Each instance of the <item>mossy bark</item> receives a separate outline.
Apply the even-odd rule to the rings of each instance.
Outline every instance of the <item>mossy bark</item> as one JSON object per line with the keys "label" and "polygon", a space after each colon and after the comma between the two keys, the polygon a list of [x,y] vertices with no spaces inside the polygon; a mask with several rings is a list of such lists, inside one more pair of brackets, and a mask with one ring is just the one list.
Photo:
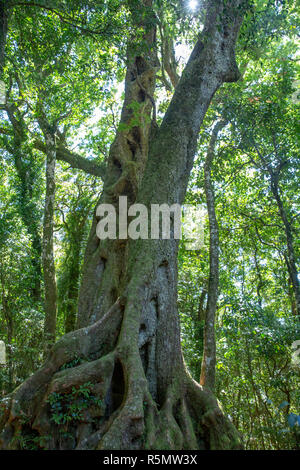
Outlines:
{"label": "mossy bark", "polygon": [[[20,448],[25,434],[43,438],[39,445],[51,449],[235,449],[241,447],[239,436],[231,423],[224,415],[214,396],[194,381],[186,369],[181,351],[179,315],[177,309],[177,240],[114,240],[98,241],[96,234],[97,219],[95,216],[88,244],[79,302],[78,330],[68,334],[55,344],[44,366],[2,402],[0,445],[3,449]],[[207,109],[214,94],[224,81],[235,81],[239,76],[234,57],[234,48],[246,1],[232,0],[224,2],[210,2],[202,38],[198,41],[174,94],[172,101],[160,127],[149,120],[153,107],[153,96],[157,66],[154,29],[145,31],[145,51],[140,56],[129,51],[122,124],[111,149],[101,202],[117,204],[119,196],[126,195],[130,204],[137,201],[150,208],[151,204],[182,204],[185,194],[196,148],[198,134]],[[75,388],[89,383],[90,392],[99,398],[101,405],[85,410],[81,419],[68,422],[68,438],[61,438],[61,429],[53,420],[49,399],[55,393],[65,397]],[[130,105],[133,101],[140,103],[139,125]],[[145,0],[146,7],[150,8],[152,1]]]}

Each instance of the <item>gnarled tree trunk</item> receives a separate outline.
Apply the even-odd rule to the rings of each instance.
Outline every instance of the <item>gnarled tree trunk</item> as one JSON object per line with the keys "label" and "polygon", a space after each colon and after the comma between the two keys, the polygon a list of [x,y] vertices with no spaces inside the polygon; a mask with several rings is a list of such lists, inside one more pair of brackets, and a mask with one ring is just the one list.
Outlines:
{"label": "gnarled tree trunk", "polygon": [[[2,403],[3,413],[0,423],[2,448],[19,448],[21,439],[41,436],[45,440],[39,445],[52,449],[226,449],[240,447],[239,436],[230,422],[223,414],[212,394],[204,390],[191,377],[185,368],[180,345],[180,328],[176,302],[177,292],[177,262],[178,240],[99,240],[96,235],[97,218],[95,216],[87,249],[79,303],[78,330],[68,334],[55,344],[43,368],[31,377]],[[246,2],[237,0],[209,2],[205,26],[175,91],[172,101],[160,127],[148,119],[153,107],[153,96],[157,66],[154,28],[145,30],[143,54],[138,55],[130,50],[126,80],[125,101],[121,121],[122,125],[111,148],[101,202],[114,204],[117,208],[119,196],[128,196],[128,204],[141,203],[150,209],[151,204],[182,204],[193,162],[200,126],[213,96],[223,82],[236,80],[239,75],[235,61],[234,48]],[[64,414],[68,414],[68,395],[80,406],[80,386],[88,387],[91,406],[83,409],[79,417],[69,420],[63,430],[57,424],[57,409],[54,405],[59,402]],[[134,101],[139,103],[139,126],[129,104]],[[145,0],[145,7],[151,9],[151,0]],[[79,389],[74,399],[74,387]],[[92,401],[97,396],[101,401]]]}

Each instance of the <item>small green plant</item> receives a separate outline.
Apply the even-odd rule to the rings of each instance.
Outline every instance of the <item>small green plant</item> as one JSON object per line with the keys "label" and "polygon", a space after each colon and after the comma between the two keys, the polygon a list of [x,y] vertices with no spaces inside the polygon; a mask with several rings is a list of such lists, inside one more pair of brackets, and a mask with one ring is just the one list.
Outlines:
{"label": "small green plant", "polygon": [[54,392],[49,396],[48,401],[51,411],[51,420],[58,425],[64,425],[78,421],[82,421],[84,416],[84,411],[92,406],[101,407],[103,401],[91,393],[92,384],[89,382],[79,386],[80,387],[72,387],[71,393],[63,394]]}
{"label": "small green plant", "polygon": [[49,441],[49,436],[35,436],[34,434],[32,435],[19,436],[18,441],[21,449],[24,450],[34,450],[45,449],[47,445],[48,439]]}
{"label": "small green plant", "polygon": [[61,371],[64,370],[75,367],[83,363],[81,362],[84,362],[83,359],[77,356],[73,359],[73,360],[69,362],[64,364],[60,369]]}

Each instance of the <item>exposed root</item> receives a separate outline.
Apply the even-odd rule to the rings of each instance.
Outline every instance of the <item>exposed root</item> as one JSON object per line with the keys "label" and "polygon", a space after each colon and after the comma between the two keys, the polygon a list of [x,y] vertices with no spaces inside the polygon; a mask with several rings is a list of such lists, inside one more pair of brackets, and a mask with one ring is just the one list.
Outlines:
{"label": "exposed root", "polygon": [[44,367],[13,392],[9,399],[1,401],[2,415],[0,423],[0,449],[107,449],[116,450],[153,449],[180,450],[241,448],[237,433],[232,425],[223,414],[215,398],[208,392],[203,390],[188,374],[184,367],[178,368],[178,372],[165,391],[163,403],[157,403],[155,398],[151,395],[138,344],[132,344],[118,340],[115,333],[120,331],[122,315],[121,303],[119,299],[109,312],[99,321],[88,328],[84,328],[66,336],[55,345]]}
{"label": "exposed root", "polygon": [[[65,393],[71,388],[88,381],[87,377],[91,382],[96,382],[102,371],[102,377],[108,377],[109,362],[106,356],[115,346],[118,336],[122,319],[122,310],[121,301],[119,298],[105,316],[94,324],[66,335],[54,345],[43,367],[30,377],[9,396],[0,402],[0,430],[2,431],[0,439],[0,448],[14,448],[15,444],[21,431],[24,422],[35,428],[42,429],[49,426],[44,410],[47,406],[47,399],[51,393],[56,392]],[[72,361],[89,361],[84,364],[72,368]],[[44,426],[40,424],[44,415]],[[95,356],[102,359],[93,361]],[[67,368],[60,371],[63,367]]]}

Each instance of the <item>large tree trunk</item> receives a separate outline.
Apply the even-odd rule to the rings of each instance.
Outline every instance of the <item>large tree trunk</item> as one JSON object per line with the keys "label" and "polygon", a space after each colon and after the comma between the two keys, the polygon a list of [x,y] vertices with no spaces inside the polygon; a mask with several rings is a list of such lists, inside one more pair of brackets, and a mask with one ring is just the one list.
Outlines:
{"label": "large tree trunk", "polygon": [[[97,220],[95,216],[87,250],[79,303],[78,330],[65,336],[53,347],[44,367],[31,377],[3,403],[0,444],[4,449],[20,447],[19,434],[44,436],[43,446],[52,449],[209,449],[240,448],[240,441],[234,427],[224,416],[212,394],[202,389],[190,376],[185,367],[180,346],[180,328],[176,302],[177,296],[177,262],[178,240],[111,240],[99,241],[96,236]],[[124,106],[121,120],[122,124],[111,149],[101,202],[118,205],[119,196],[128,196],[128,204],[141,203],[150,209],[151,204],[182,204],[193,162],[200,126],[214,94],[224,81],[235,81],[239,76],[234,55],[234,48],[241,21],[245,1],[210,2],[202,38],[197,43],[176,90],[170,106],[160,127],[147,119],[153,107],[153,95],[157,65],[155,46],[155,29],[146,30],[144,53],[139,55],[129,50],[129,58]],[[90,406],[68,424],[68,437],[62,437],[60,428],[55,423],[54,410],[58,400],[66,414],[68,410],[68,397],[79,405],[79,395],[74,398],[74,388],[85,384],[89,389]],[[128,106],[133,100],[140,103],[140,124],[136,126],[136,117]],[[101,402],[95,405],[94,397],[100,398]],[[145,5],[150,8],[151,0],[145,0]]]}
{"label": "large tree trunk", "polygon": [[[155,26],[145,28],[144,38],[137,45],[137,39],[133,37],[132,42],[133,46],[129,45],[127,71],[125,81],[125,96],[119,128],[110,150],[107,168],[104,180],[104,189],[99,202],[113,204],[118,212],[119,196],[128,196],[128,206],[136,202],[138,188],[141,183],[148,157],[150,134],[155,132],[157,126],[155,121],[151,117],[154,102],[153,97],[155,86],[156,73],[159,67],[156,48],[156,31]],[[79,299],[77,328],[89,325],[100,318],[117,299],[124,286],[120,281],[124,275],[125,257],[128,252],[127,239],[100,241],[96,234],[97,218],[95,213],[86,251]],[[138,26],[143,26],[144,21],[143,16],[145,7],[149,20],[153,20],[151,8],[152,0],[144,0],[144,8],[136,9],[136,2],[133,2],[135,21]],[[132,104],[139,109],[133,110]]]}

